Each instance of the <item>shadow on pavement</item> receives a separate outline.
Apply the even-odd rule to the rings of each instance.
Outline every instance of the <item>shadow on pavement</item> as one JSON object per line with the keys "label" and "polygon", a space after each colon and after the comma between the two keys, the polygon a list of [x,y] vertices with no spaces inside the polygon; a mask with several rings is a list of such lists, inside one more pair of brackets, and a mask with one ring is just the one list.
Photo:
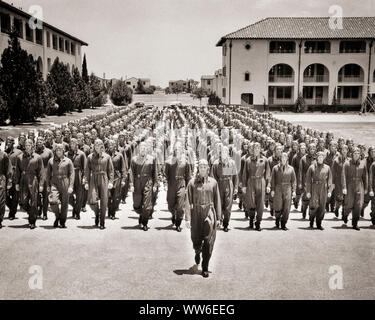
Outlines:
{"label": "shadow on pavement", "polygon": [[322,231],[316,228],[304,227],[303,227],[299,227],[297,228],[301,230],[312,231]]}
{"label": "shadow on pavement", "polygon": [[161,230],[175,230],[174,225],[172,224],[169,225],[164,227],[155,227],[155,229],[160,231]]}
{"label": "shadow on pavement", "polygon": [[40,226],[38,227],[48,230],[60,229],[59,228],[55,228],[52,224],[52,226],[50,225],[46,225],[48,226]]}
{"label": "shadow on pavement", "polygon": [[134,226],[127,226],[121,227],[121,229],[126,230],[141,230],[141,229],[138,224]]}
{"label": "shadow on pavement", "polygon": [[254,227],[254,229],[250,229],[247,225],[247,227],[234,227],[234,229],[244,231],[256,231]]}
{"label": "shadow on pavement", "polygon": [[173,272],[178,275],[201,275],[201,270],[199,270],[197,265],[194,265],[188,269],[186,269],[174,270]]}
{"label": "shadow on pavement", "polygon": [[98,229],[100,228],[94,225],[90,225],[92,226],[77,226],[77,228],[89,230],[94,229]]}
{"label": "shadow on pavement", "polygon": [[7,226],[10,228],[17,228],[15,229],[20,228],[29,228],[29,224],[23,224],[25,225],[21,225]]}
{"label": "shadow on pavement", "polygon": [[352,228],[344,224],[340,226],[336,226],[332,227],[332,229],[341,230],[348,230]]}

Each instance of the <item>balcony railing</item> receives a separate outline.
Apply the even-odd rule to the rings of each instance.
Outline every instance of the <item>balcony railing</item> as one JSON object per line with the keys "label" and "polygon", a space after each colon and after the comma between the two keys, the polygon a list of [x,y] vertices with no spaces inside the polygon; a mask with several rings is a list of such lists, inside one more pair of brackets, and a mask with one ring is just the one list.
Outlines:
{"label": "balcony railing", "polygon": [[339,74],[338,78],[338,82],[362,82],[364,81],[364,77],[361,73],[361,75],[353,75],[347,76],[340,74]]}
{"label": "balcony railing", "polygon": [[294,53],[297,52],[293,49],[270,49],[270,53]]}
{"label": "balcony railing", "polygon": [[305,76],[304,75],[303,81],[306,82],[328,82],[329,80],[329,76],[328,74],[324,74],[324,75]]}
{"label": "balcony railing", "polygon": [[327,104],[327,101],[323,100],[323,98],[315,98],[309,99],[305,98],[305,101],[307,105],[318,105]]}
{"label": "balcony railing", "polygon": [[269,75],[269,82],[294,82],[294,75]]}
{"label": "balcony railing", "polygon": [[294,104],[294,103],[293,99],[284,99],[269,97],[268,102],[269,105],[289,105]]}
{"label": "balcony railing", "polygon": [[304,53],[306,54],[315,53],[329,53],[332,51],[329,49],[316,49],[308,48],[310,49],[305,49]]}

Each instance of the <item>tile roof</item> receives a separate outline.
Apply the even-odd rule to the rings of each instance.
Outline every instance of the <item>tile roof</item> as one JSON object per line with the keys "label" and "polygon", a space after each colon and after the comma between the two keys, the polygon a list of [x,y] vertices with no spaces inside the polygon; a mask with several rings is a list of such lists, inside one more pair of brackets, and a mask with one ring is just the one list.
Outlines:
{"label": "tile roof", "polygon": [[248,26],[226,35],[221,38],[216,46],[221,46],[226,39],[362,39],[375,38],[375,17],[343,17],[343,29],[331,29],[329,23],[330,17],[269,17]]}

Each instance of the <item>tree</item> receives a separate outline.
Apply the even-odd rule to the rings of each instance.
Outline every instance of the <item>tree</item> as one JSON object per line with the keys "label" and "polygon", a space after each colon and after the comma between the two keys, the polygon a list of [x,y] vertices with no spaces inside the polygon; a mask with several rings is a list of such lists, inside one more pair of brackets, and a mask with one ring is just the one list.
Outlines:
{"label": "tree", "polygon": [[8,46],[3,52],[1,58],[0,79],[0,85],[2,88],[2,98],[6,103],[7,106],[5,110],[4,103],[2,103],[2,111],[6,110],[7,112],[0,117],[10,119],[11,123],[16,124],[22,122],[35,121],[36,117],[43,115],[48,100],[44,91],[44,87],[42,74],[36,70],[36,63],[31,55],[28,55],[27,51],[22,49],[16,32],[13,27],[8,40]]}
{"label": "tree", "polygon": [[303,113],[307,111],[307,108],[305,100],[302,95],[303,94],[299,93],[298,97],[295,103],[295,112],[300,113],[298,112]]}
{"label": "tree", "polygon": [[89,80],[92,96],[92,108],[100,107],[106,102],[105,99],[105,94],[99,79],[96,77],[94,73],[91,73]]}
{"label": "tree", "polygon": [[76,100],[74,96],[74,84],[72,76],[70,74],[66,65],[59,61],[59,58],[56,58],[47,77],[47,82],[50,86],[54,97],[58,105],[57,114],[61,115],[74,109]]}
{"label": "tree", "polygon": [[144,94],[145,92],[145,88],[141,79],[138,79],[136,90],[136,93],[139,94]]}
{"label": "tree", "polygon": [[6,101],[2,98],[3,94],[1,84],[0,85],[0,123],[2,124],[7,120],[8,116],[8,110]]}
{"label": "tree", "polygon": [[87,66],[86,55],[85,53],[84,56],[82,66],[82,77],[83,81],[87,84],[89,84],[89,79]]}
{"label": "tree", "polygon": [[73,71],[74,93],[75,104],[79,112],[81,112],[83,108],[84,109],[90,108],[92,98],[90,86],[86,83],[80,75],[78,68],[74,68]]}
{"label": "tree", "polygon": [[126,105],[132,102],[132,89],[127,86],[125,81],[119,80],[112,87],[111,95],[110,97],[112,101],[115,105]]}
{"label": "tree", "polygon": [[206,96],[207,95],[207,91],[204,88],[200,87],[202,88],[197,88],[193,90],[192,95],[193,95],[193,99],[199,99],[200,103],[200,108],[201,106],[201,102],[202,98]]}
{"label": "tree", "polygon": [[211,92],[208,97],[208,105],[214,105],[218,106],[222,104],[221,99],[217,96],[215,92]]}
{"label": "tree", "polygon": [[172,86],[171,91],[172,93],[176,94],[176,98],[178,101],[178,94],[183,92],[184,90],[184,86],[180,83],[176,83],[176,84]]}

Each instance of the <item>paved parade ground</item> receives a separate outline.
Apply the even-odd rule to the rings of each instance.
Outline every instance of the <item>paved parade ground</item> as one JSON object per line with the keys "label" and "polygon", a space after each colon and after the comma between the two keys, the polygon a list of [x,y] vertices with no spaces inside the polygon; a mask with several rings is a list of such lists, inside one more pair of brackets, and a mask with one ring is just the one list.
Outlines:
{"label": "paved parade ground", "polygon": [[[71,207],[68,214],[67,229],[54,229],[52,225],[54,220],[53,214],[49,211],[47,221],[38,220],[36,230],[29,230],[25,212],[18,212],[16,221],[5,219],[0,234],[0,299],[250,299],[375,299],[375,227],[371,227],[369,207],[359,222],[360,231],[356,231],[343,225],[342,221],[335,218],[333,213],[326,214],[323,224],[325,231],[310,230],[308,220],[303,220],[300,212],[292,210],[288,225],[289,231],[274,230],[274,220],[266,209],[261,232],[247,229],[248,223],[236,202],[233,207],[229,234],[219,230],[209,269],[211,273],[209,279],[204,279],[194,265],[194,254],[189,231],[184,224],[181,234],[171,228],[170,214],[167,210],[166,195],[164,190],[159,193],[154,219],[149,222],[150,230],[146,232],[138,228],[138,216],[132,209],[132,198],[129,194],[126,204],[121,204],[115,221],[107,219],[105,231],[94,227],[94,214],[89,208],[79,221],[71,219]],[[323,123],[317,119],[321,114],[308,115],[278,114],[274,116],[309,126],[334,131],[335,137],[348,135],[358,142],[371,143],[375,133],[374,116],[368,116],[361,122],[354,115],[332,115],[331,121]],[[30,278],[42,274],[42,289],[30,289]],[[341,276],[343,288],[334,290],[335,281],[330,277]],[[338,124],[336,130],[332,123]]]}
{"label": "paved parade ground", "polygon": [[[94,227],[93,213],[89,209],[80,220],[67,219],[67,229],[52,229],[53,215],[50,211],[48,221],[38,220],[36,230],[28,230],[25,212],[19,212],[15,221],[4,220],[4,227],[0,232],[0,253],[2,262],[0,272],[0,299],[202,299],[375,299],[375,272],[373,266],[375,262],[375,228],[370,227],[369,212],[359,221],[360,232],[342,226],[342,222],[336,219],[332,213],[327,214],[323,224],[325,231],[308,230],[308,220],[302,220],[301,214],[292,211],[288,225],[290,231],[273,230],[274,222],[267,211],[264,216],[263,231],[259,232],[247,229],[248,223],[235,203],[232,216],[231,229],[227,234],[219,230],[209,270],[213,273],[205,280],[194,267],[194,257],[189,230],[184,227],[180,234],[170,227],[170,215],[167,211],[165,191],[161,191],[154,216],[150,223],[150,230],[146,232],[138,228],[137,214],[133,211],[131,198],[119,208],[116,221],[106,219],[106,230],[100,230]],[[343,290],[331,290],[329,286],[330,277],[329,268],[335,269],[338,265],[343,273]],[[29,268],[36,265],[43,272],[43,289],[30,289],[28,284],[33,275],[29,273]]]}

